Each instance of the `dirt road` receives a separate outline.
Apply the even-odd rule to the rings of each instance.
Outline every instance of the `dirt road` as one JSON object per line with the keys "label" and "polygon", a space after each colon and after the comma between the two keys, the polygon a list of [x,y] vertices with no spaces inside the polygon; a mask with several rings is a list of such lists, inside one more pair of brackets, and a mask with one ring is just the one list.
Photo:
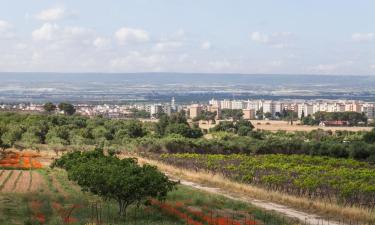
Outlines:
{"label": "dirt road", "polygon": [[[257,207],[268,210],[273,211],[291,218],[295,218],[301,221],[301,224],[309,224],[313,225],[317,224],[322,225],[345,225],[345,223],[326,219],[322,218],[317,215],[300,211],[286,206],[270,202],[263,201],[243,196],[238,196],[229,193],[219,188],[208,187],[193,182],[180,179],[180,184],[188,186],[211,193],[218,194],[234,200],[245,202],[249,203]],[[171,179],[177,179],[172,176]]]}

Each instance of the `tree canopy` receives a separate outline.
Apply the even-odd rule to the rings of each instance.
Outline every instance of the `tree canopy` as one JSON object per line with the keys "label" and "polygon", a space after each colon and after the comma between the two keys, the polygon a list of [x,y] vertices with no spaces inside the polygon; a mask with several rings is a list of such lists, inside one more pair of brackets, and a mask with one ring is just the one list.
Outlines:
{"label": "tree canopy", "polygon": [[100,148],[94,151],[88,152],[80,152],[78,151],[66,154],[54,162],[53,166],[61,167],[67,170],[69,179],[77,182],[81,186],[83,191],[87,191],[106,199],[111,199],[117,201],[119,208],[119,213],[122,217],[126,215],[126,209],[131,205],[135,204],[138,206],[151,198],[156,198],[160,200],[164,200],[168,192],[174,189],[177,182],[172,181],[164,174],[158,171],[156,167],[147,164],[140,166],[135,159],[131,158],[122,159],[112,156],[105,156]]}

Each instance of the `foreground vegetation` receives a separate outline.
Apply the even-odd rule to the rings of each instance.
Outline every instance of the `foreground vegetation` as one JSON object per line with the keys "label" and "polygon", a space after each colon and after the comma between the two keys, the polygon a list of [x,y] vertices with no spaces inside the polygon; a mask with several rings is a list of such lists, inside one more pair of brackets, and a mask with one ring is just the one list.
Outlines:
{"label": "foreground vegetation", "polygon": [[[70,181],[65,170],[54,168],[56,169],[40,169],[32,171],[33,176],[30,180],[30,188],[24,192],[20,192],[19,186],[23,183],[22,178],[17,182],[11,179],[7,181],[7,185],[18,186],[14,189],[0,190],[0,224],[40,225],[85,224],[109,224],[118,225],[122,224],[135,225],[181,225],[186,224],[203,225],[209,220],[213,221],[217,224],[227,225],[232,224],[236,221],[240,224],[261,224],[265,222],[275,224],[295,224],[289,219],[278,216],[273,213],[263,211],[248,204],[205,192],[179,185],[173,191],[169,192],[163,202],[153,199],[147,204],[133,204],[128,207],[126,217],[119,215],[117,201],[95,195],[88,192],[82,192],[80,187],[74,182]],[[16,173],[20,170],[11,170]],[[25,173],[30,171],[22,171]]]}
{"label": "foreground vegetation", "polygon": [[375,168],[366,163],[350,160],[336,159],[325,157],[316,157],[297,155],[288,156],[282,155],[249,156],[232,154],[230,155],[210,155],[188,154],[164,154],[159,159],[166,163],[189,169],[200,169],[220,174],[237,181],[254,185],[270,190],[282,192],[301,197],[307,197],[311,199],[324,199],[345,206],[350,206],[365,207],[369,209],[374,209],[375,205]]}

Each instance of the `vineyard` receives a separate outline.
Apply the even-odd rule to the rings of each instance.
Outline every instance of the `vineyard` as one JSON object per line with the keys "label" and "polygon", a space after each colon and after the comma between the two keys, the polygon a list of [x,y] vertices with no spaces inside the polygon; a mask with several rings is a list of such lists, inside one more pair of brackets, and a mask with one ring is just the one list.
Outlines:
{"label": "vineyard", "polygon": [[311,199],[321,199],[337,203],[344,206],[355,206],[367,208],[374,211],[375,203],[375,168],[367,163],[346,159],[337,159],[326,157],[315,157],[303,155],[273,155],[253,156],[239,155],[235,154],[229,155],[211,155],[189,154],[163,154],[159,159],[166,163],[193,170],[204,170],[220,174],[231,179],[244,183],[252,184],[267,189],[286,193],[297,196],[307,197]]}

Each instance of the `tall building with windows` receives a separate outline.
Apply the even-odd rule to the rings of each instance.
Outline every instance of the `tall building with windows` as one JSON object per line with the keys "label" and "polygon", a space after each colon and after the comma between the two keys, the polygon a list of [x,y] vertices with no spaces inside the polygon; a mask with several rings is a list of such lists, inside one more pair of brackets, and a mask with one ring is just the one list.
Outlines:
{"label": "tall building with windows", "polygon": [[225,99],[221,101],[220,102],[221,108],[224,109],[232,109],[232,101],[230,100]]}
{"label": "tall building with windows", "polygon": [[202,110],[202,106],[198,104],[192,104],[194,105],[190,105],[189,108],[189,116],[191,119],[195,118],[200,115],[200,114]]}
{"label": "tall building with windows", "polygon": [[175,102],[175,98],[173,97],[172,96],[171,105],[171,109],[172,111],[176,111],[177,109]]}
{"label": "tall building with windows", "polygon": [[231,106],[232,109],[242,109],[246,108],[246,105],[244,101],[232,101]]}

